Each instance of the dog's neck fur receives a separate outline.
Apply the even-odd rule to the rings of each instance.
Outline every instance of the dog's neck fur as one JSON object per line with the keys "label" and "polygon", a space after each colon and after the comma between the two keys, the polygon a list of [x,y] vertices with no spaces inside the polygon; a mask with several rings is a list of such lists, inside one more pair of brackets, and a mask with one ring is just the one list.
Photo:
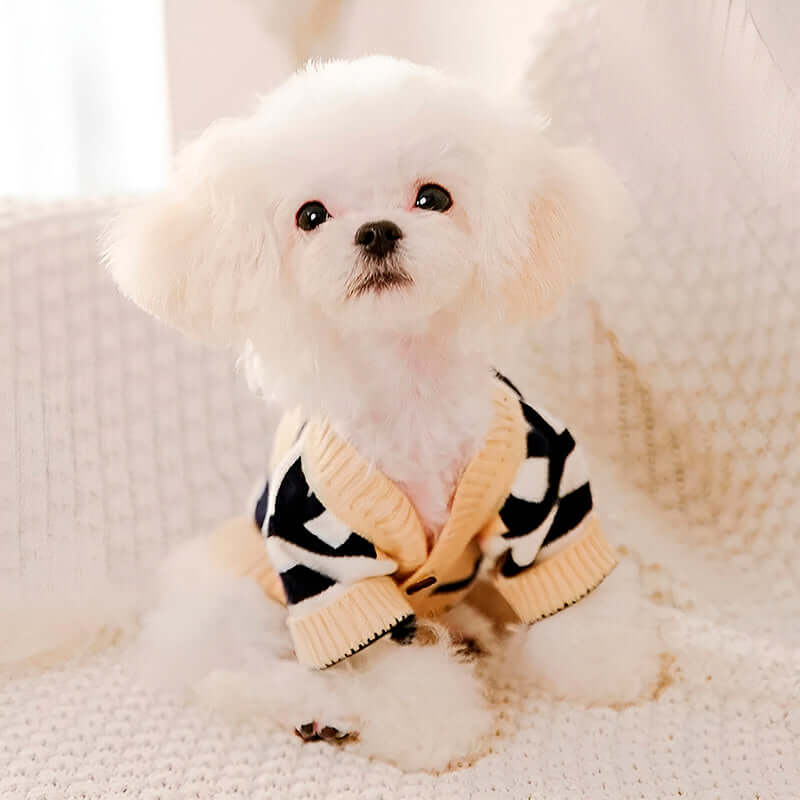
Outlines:
{"label": "dog's neck fur", "polygon": [[485,441],[491,418],[493,388],[490,365],[473,353],[462,352],[454,337],[443,336],[440,331],[414,337],[391,335],[360,337],[348,347],[358,379],[331,395],[326,411],[336,427],[368,461],[372,463],[403,489],[415,507],[431,540],[435,540],[447,519],[454,489],[465,466]]}

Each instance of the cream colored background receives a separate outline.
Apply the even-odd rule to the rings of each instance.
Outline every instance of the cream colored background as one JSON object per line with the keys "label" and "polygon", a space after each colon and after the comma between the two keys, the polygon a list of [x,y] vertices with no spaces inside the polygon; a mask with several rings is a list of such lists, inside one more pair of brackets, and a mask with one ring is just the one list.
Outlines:
{"label": "cream colored background", "polygon": [[[0,796],[12,798],[246,797],[315,800],[522,797],[795,799],[800,781],[800,353],[800,113],[797,108],[799,17],[792,3],[697,0],[575,0],[539,32],[523,85],[553,112],[553,135],[564,141],[593,140],[627,180],[641,213],[624,258],[580,293],[504,367],[536,401],[557,410],[588,448],[598,505],[608,530],[641,567],[645,590],[656,604],[674,666],[656,700],[628,709],[582,709],[515,686],[491,686],[499,735],[481,761],[442,776],[405,774],[346,749],[305,746],[257,716],[236,723],[178,698],[156,695],[138,683],[129,663],[129,638],[120,634],[120,606],[147,592],[147,580],[169,546],[241,508],[253,475],[267,462],[270,415],[234,375],[230,356],[193,347],[119,298],[96,260],[96,237],[112,205],[2,206],[0,223],[0,442],[0,608]],[[76,631],[76,622],[105,635],[81,638],[101,651],[43,673],[18,661]],[[201,74],[175,128],[198,126],[225,101],[246,102],[244,95],[227,94],[210,42],[204,56],[220,82],[205,95]]]}

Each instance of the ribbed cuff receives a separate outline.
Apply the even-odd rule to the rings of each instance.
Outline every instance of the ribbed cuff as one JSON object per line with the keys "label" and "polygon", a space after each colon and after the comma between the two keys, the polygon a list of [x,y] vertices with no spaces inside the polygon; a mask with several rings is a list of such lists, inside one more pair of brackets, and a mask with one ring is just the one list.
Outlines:
{"label": "ribbed cuff", "polygon": [[413,614],[411,607],[392,578],[384,576],[367,579],[355,584],[325,607],[300,616],[289,616],[288,623],[298,660],[303,664],[317,668],[327,667],[356,652],[388,632],[399,622]]}
{"label": "ribbed cuff", "polygon": [[532,623],[542,618],[553,614],[578,600],[592,590],[613,570],[617,562],[616,555],[595,518],[591,517],[585,521],[586,533],[562,551],[512,578],[506,578],[500,575],[495,578],[496,587],[523,622]]}

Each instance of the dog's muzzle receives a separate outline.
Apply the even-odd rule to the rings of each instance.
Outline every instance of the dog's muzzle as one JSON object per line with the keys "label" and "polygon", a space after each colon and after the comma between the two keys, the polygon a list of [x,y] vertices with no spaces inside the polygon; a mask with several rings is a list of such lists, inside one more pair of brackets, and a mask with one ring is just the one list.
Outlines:
{"label": "dog's muzzle", "polygon": [[367,292],[379,293],[388,289],[400,288],[412,285],[413,281],[410,275],[397,261],[397,243],[404,237],[401,229],[389,219],[362,224],[355,233],[354,243],[360,247],[359,257],[353,273],[347,282],[345,293],[348,299],[360,296]]}
{"label": "dog's muzzle", "polygon": [[356,298],[368,292],[380,293],[385,290],[401,288],[413,285],[413,279],[406,270],[391,260],[376,262],[372,260],[366,260],[357,265],[353,275],[348,279],[345,289],[346,299]]}

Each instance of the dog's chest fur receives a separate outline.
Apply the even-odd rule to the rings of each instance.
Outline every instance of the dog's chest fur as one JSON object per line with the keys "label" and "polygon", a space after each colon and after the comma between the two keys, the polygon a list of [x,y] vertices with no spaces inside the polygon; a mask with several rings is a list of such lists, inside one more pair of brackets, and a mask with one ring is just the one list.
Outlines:
{"label": "dog's chest fur", "polygon": [[405,348],[394,354],[397,369],[383,370],[380,376],[370,382],[368,403],[362,405],[362,411],[349,419],[343,432],[356,448],[404,491],[418,512],[431,542],[436,539],[447,519],[454,490],[465,467],[484,442],[491,419],[491,372],[486,366],[436,351]]}

